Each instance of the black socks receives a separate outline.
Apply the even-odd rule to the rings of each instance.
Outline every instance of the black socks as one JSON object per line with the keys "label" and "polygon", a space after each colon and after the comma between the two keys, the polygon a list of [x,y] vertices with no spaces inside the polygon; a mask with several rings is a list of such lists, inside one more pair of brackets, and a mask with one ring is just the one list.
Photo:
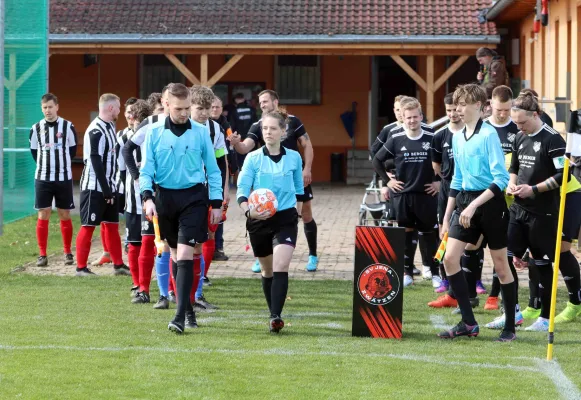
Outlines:
{"label": "black socks", "polygon": [[544,318],[549,319],[550,315],[551,293],[552,289],[553,269],[551,263],[546,265],[538,265],[539,279],[539,292],[541,300],[541,312],[540,317]]}
{"label": "black socks", "polygon": [[480,267],[480,250],[465,250],[460,262],[461,268],[465,275],[468,288],[468,293],[470,298],[477,298],[476,286],[478,271]]}
{"label": "black socks", "polygon": [[265,278],[267,277],[262,276],[262,286],[266,301],[270,312],[271,312],[271,308],[272,300],[271,302],[272,297],[271,293],[273,280],[273,277]]}
{"label": "black socks", "polygon": [[577,305],[581,304],[581,294],[580,271],[579,264],[573,254],[569,251],[561,253],[561,259],[559,268],[561,273],[563,276],[569,295],[569,300],[572,304]]}
{"label": "black socks", "polygon": [[184,324],[186,312],[191,309],[190,296],[190,291],[191,293],[194,277],[194,260],[179,260],[177,264],[176,291],[177,289],[177,307],[175,317],[175,321],[179,323]]}
{"label": "black socks", "polygon": [[418,235],[417,231],[406,231],[405,234],[404,264],[404,271],[406,275],[413,276],[414,259],[417,248],[418,242]]}
{"label": "black socks", "polygon": [[273,316],[281,316],[285,301],[287,296],[288,288],[288,272],[274,272],[273,277],[271,291],[271,305],[270,309]]}
{"label": "black socks", "polygon": [[438,234],[435,230],[430,232],[418,232],[419,244],[422,261],[424,266],[429,266],[431,270],[432,276],[438,276],[439,272],[438,263],[433,259],[438,249],[439,243],[439,239]]}
{"label": "black socks", "polygon": [[528,265],[529,287],[529,301],[528,306],[535,309],[541,309],[541,300],[539,286],[540,282],[539,271],[539,269],[534,262],[529,262]]}
{"label": "black socks", "polygon": [[317,256],[317,225],[314,219],[309,222],[304,224],[304,232],[306,237],[309,250],[309,256]]}
{"label": "black socks", "polygon": [[[470,303],[467,283],[464,274],[460,271],[453,275],[448,275],[448,279],[450,287],[453,291],[462,315],[462,319],[465,324],[470,325],[476,325],[476,323],[471,304]],[[514,313],[513,318],[514,320]]]}
{"label": "black socks", "polygon": [[515,333],[515,326],[516,300],[516,282],[512,282],[507,284],[501,284],[501,288],[504,305],[505,319],[505,326],[504,331]]}

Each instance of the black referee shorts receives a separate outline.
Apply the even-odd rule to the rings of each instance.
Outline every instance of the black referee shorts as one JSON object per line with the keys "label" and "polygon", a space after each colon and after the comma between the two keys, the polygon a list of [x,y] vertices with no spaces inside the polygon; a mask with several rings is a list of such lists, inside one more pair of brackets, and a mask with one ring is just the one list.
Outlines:
{"label": "black referee shorts", "polygon": [[438,193],[437,199],[438,203],[437,210],[437,215],[438,225],[443,226],[444,218],[447,206],[449,195],[451,181],[446,180],[442,179],[440,186],[440,189]]}
{"label": "black referee shorts", "polygon": [[203,243],[208,239],[208,197],[206,187],[202,184],[198,184],[190,188],[173,190],[158,187],[157,193],[157,197],[155,201],[158,217],[161,238],[166,240],[170,248],[177,248],[177,244],[192,246]]}
{"label": "black referee shorts", "polygon": [[456,196],[456,209],[452,215],[450,226],[449,237],[468,243],[475,245],[482,234],[487,243],[490,250],[498,250],[507,247],[507,233],[509,221],[509,215],[505,200],[503,195],[495,197],[476,209],[475,213],[471,219],[471,224],[469,228],[465,228],[460,224],[459,219],[461,212],[484,191],[473,191],[469,192],[463,191]]}
{"label": "black referee shorts", "polygon": [[99,226],[102,222],[115,223],[119,222],[118,206],[116,201],[114,204],[108,204],[105,200],[103,193],[95,190],[83,190],[80,194],[80,210],[81,224],[84,226]]}
{"label": "black referee shorts", "polygon": [[39,210],[48,208],[52,208],[54,198],[56,208],[64,210],[70,210],[75,208],[73,196],[73,184],[72,180],[63,181],[59,182],[55,181],[53,182],[49,181],[35,180],[35,209]]}
{"label": "black referee shorts", "polygon": [[305,203],[311,201],[313,198],[313,193],[311,185],[308,185],[304,187],[304,194],[302,195],[297,195],[297,201]]}
{"label": "black referee shorts", "polygon": [[414,228],[421,232],[430,232],[437,228],[437,198],[426,193],[402,193],[394,195],[390,200],[395,210],[398,226],[408,228]]}
{"label": "black referee shorts", "polygon": [[273,254],[274,247],[283,244],[295,247],[298,234],[298,214],[296,208],[291,208],[277,212],[273,217],[266,220],[257,220],[247,219],[246,226],[253,251],[255,257],[266,257]]}
{"label": "black referee shorts", "polygon": [[537,215],[532,213],[513,203],[509,209],[510,219],[508,230],[508,249],[515,257],[522,258],[529,248],[531,257],[536,260],[545,260],[549,262],[554,261],[557,226],[557,220],[556,216]]}
{"label": "black referee shorts", "polygon": [[566,194],[566,200],[563,227],[563,233],[562,240],[569,243],[578,238],[580,233],[581,225],[581,191],[574,192]]}

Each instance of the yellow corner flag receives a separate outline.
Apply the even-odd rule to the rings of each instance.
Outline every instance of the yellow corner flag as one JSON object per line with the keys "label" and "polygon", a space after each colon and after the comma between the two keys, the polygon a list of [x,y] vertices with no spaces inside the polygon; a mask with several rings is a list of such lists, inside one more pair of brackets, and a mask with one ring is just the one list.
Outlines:
{"label": "yellow corner flag", "polygon": [[152,219],[154,226],[155,239],[154,240],[156,246],[157,252],[157,256],[160,257],[163,251],[164,246],[164,242],[161,239],[160,235],[160,231],[158,222],[158,218],[155,216],[153,216]]}

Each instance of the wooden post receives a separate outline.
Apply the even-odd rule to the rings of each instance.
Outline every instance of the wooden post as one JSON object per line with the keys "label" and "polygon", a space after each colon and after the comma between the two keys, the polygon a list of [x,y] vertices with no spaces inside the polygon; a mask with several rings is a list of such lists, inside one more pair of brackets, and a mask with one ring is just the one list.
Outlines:
{"label": "wooden post", "polygon": [[225,64],[207,81],[206,86],[210,87],[210,88],[216,84],[227,72],[233,68],[236,63],[244,56],[242,55],[235,55]]}
{"label": "wooden post", "polygon": [[[12,149],[16,147],[16,93],[17,89],[16,84],[17,67],[16,62],[17,61],[15,52],[9,55],[9,74],[8,79],[9,83],[8,87],[9,95],[8,129],[8,147]],[[15,187],[16,159],[16,153],[12,151],[8,155],[9,163],[8,186],[11,190]]]}
{"label": "wooden post", "polygon": [[437,91],[465,62],[470,57],[465,55],[466,56],[461,56],[442,74],[436,81],[434,85],[434,91]]}
{"label": "wooden post", "polygon": [[208,55],[206,54],[202,54],[201,56],[200,63],[201,61],[200,70],[200,79],[201,85],[206,86],[207,86],[208,80]]}
{"label": "wooden post", "polygon": [[428,122],[433,122],[434,118],[434,91],[435,93],[434,84],[434,55],[427,55],[427,88],[426,92],[427,96],[426,97],[427,118]]}
{"label": "wooden post", "polygon": [[201,83],[200,82],[196,76],[173,54],[166,53],[165,55],[168,59],[191,83],[195,85],[199,85]]}

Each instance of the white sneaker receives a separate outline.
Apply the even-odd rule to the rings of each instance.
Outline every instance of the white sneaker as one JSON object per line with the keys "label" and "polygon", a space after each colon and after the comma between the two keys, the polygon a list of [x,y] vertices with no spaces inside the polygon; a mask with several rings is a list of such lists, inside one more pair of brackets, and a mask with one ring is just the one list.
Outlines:
{"label": "white sneaker", "polygon": [[429,280],[433,278],[432,277],[431,268],[428,266],[423,266],[423,269],[422,276],[425,280]]}
{"label": "white sneaker", "polygon": [[524,329],[526,331],[543,332],[547,332],[549,328],[549,320],[545,319],[546,318],[539,317],[532,325]]}
{"label": "white sneaker", "polygon": [[432,279],[432,284],[433,288],[439,288],[442,283],[442,279],[438,276],[432,276],[431,281]]}
{"label": "white sneaker", "polygon": [[404,275],[404,287],[408,287],[412,285],[413,285],[414,282],[412,277],[408,275]]}

